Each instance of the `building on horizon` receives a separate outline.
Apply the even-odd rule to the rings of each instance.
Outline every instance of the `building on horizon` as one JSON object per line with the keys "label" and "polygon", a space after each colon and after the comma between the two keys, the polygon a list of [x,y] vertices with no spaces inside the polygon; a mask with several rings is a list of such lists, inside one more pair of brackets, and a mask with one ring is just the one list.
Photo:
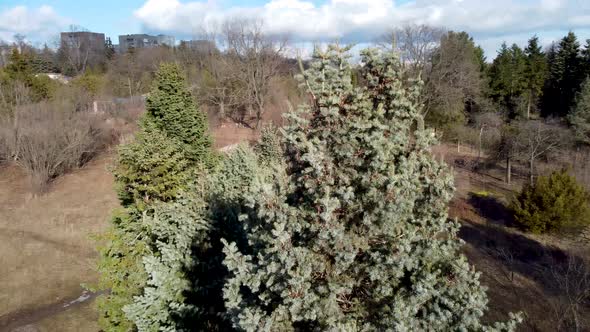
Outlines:
{"label": "building on horizon", "polygon": [[180,47],[185,47],[192,50],[196,51],[200,53],[213,53],[218,52],[218,50],[214,41],[208,40],[184,40],[180,42]]}
{"label": "building on horizon", "polygon": [[162,34],[155,36],[150,35],[146,34],[130,34],[126,35],[120,35],[118,49],[120,53],[124,53],[131,49],[147,48],[151,47],[164,46],[174,47],[175,43],[175,39],[173,36],[163,35]]}
{"label": "building on horizon", "polygon": [[60,42],[62,46],[66,46],[72,48],[81,48],[93,50],[103,50],[105,46],[105,34],[86,31],[74,31],[70,32],[60,32]]}

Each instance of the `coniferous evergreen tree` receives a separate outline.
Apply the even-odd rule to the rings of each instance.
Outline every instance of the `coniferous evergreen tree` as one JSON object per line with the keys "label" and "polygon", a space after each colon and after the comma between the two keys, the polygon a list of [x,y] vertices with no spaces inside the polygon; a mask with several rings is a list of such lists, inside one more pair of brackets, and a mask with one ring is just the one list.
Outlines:
{"label": "coniferous evergreen tree", "polygon": [[316,50],[311,68],[303,74],[314,103],[290,115],[290,123],[284,130],[286,168],[273,173],[274,181],[258,181],[253,190],[246,194],[245,201],[252,210],[243,220],[249,246],[245,249],[231,241],[225,241],[226,264],[231,273],[224,292],[227,308],[236,328],[249,331],[331,330],[338,331],[397,330],[409,331],[426,330],[452,331],[457,330],[513,330],[517,320],[488,327],[479,322],[488,302],[477,275],[459,253],[458,224],[447,219],[447,205],[453,194],[452,177],[447,167],[434,159],[429,149],[434,142],[434,132],[425,129],[418,104],[419,83],[407,89],[402,87],[403,76],[399,69],[399,61],[393,54],[367,50],[362,52],[363,74],[368,86],[361,88],[352,87],[346,49],[331,45],[327,51]]}
{"label": "coniferous evergreen tree", "polygon": [[547,75],[547,64],[545,56],[538,42],[538,37],[535,36],[528,40],[528,44],[524,51],[526,56],[525,82],[526,90],[525,94],[527,106],[526,109],[526,119],[530,118],[531,111],[538,101],[542,94],[543,88]]}
{"label": "coniferous evergreen tree", "polygon": [[585,78],[589,76],[590,76],[590,39],[587,39],[583,50],[582,51],[582,61],[584,69],[585,77]]}
{"label": "coniferous evergreen tree", "polygon": [[521,98],[526,88],[526,71],[527,67],[525,54],[519,46],[514,44],[509,48],[503,43],[494,62],[490,68],[489,74],[491,95],[498,103],[504,107],[505,111],[510,118],[514,118],[518,115],[521,102]]}
{"label": "coniferous evergreen tree", "polygon": [[584,82],[580,91],[577,95],[574,108],[569,114],[568,119],[573,128],[577,140],[586,144],[590,144],[590,76]]}
{"label": "coniferous evergreen tree", "polygon": [[[182,260],[170,259],[171,247],[186,250],[191,238],[204,232],[204,226],[185,220],[171,220],[166,209],[153,210],[161,202],[175,202],[196,180],[199,171],[213,164],[215,158],[211,150],[211,140],[207,132],[206,116],[196,108],[178,66],[171,64],[163,64],[158,71],[154,84],[146,103],[146,112],[140,121],[140,128],[135,141],[121,147],[114,172],[122,208],[114,214],[111,229],[102,236],[101,259],[99,266],[101,277],[99,287],[110,292],[100,300],[100,324],[106,331],[127,331],[135,329],[145,322],[137,319],[136,311],[130,306],[136,297],[140,301],[152,291],[154,284],[172,288],[177,287],[175,275],[163,277],[171,285],[162,284],[163,280],[153,278],[154,271],[161,271],[163,265],[171,271],[186,263]],[[160,315],[155,315],[153,321],[165,319]],[[173,236],[175,230],[186,237]],[[153,304],[168,303],[161,299]],[[164,239],[174,239],[170,243]]]}
{"label": "coniferous evergreen tree", "polygon": [[567,36],[562,39],[557,46],[552,46],[548,54],[549,75],[545,87],[543,102],[543,115],[548,116],[552,115],[557,116],[566,116],[573,105],[575,96],[579,89],[584,77],[584,71],[582,67],[582,61],[579,43],[576,36],[573,32],[569,32]]}

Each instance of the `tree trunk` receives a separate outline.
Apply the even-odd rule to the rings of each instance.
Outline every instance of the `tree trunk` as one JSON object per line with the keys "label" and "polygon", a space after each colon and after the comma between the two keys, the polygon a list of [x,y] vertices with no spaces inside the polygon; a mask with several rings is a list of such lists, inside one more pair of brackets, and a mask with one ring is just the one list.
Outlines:
{"label": "tree trunk", "polygon": [[256,114],[256,130],[260,129],[264,112],[264,107],[263,105],[259,103],[258,108]]}
{"label": "tree trunk", "polygon": [[508,156],[506,159],[506,180],[507,184],[511,184],[511,158]]}
{"label": "tree trunk", "polygon": [[534,167],[534,158],[532,155],[529,162],[530,162],[530,184],[531,186],[534,185],[534,173],[533,175]]}
{"label": "tree trunk", "polygon": [[529,94],[528,100],[527,103],[527,116],[526,114],[527,120],[530,119],[530,112],[532,101],[532,94]]}
{"label": "tree trunk", "polygon": [[480,130],[479,136],[478,149],[478,159],[481,159],[482,151],[482,138],[484,127],[482,126]]}
{"label": "tree trunk", "polygon": [[223,119],[225,116],[225,106],[224,102],[220,102],[219,107],[220,118]]}
{"label": "tree trunk", "polygon": [[20,136],[18,120],[19,120],[18,114],[18,110],[16,107],[14,111],[13,127],[14,137],[13,136],[14,142],[14,146],[13,144],[14,151],[12,151],[13,153],[13,160],[16,161],[19,159],[20,143],[20,139],[19,134]]}

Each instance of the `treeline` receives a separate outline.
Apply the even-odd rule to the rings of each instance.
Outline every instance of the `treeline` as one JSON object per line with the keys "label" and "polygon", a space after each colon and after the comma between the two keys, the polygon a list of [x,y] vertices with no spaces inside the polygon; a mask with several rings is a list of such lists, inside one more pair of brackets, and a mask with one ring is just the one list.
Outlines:
{"label": "treeline", "polygon": [[[300,101],[293,76],[299,70],[295,61],[287,58],[288,40],[265,35],[261,22],[249,20],[232,20],[224,23],[214,32],[205,36],[197,43],[182,43],[176,47],[165,47],[133,49],[123,54],[116,54],[110,39],[103,49],[94,49],[84,44],[73,45],[64,43],[56,51],[46,46],[40,49],[27,45],[21,36],[12,46],[13,51],[2,57],[0,66],[4,67],[1,83],[6,86],[8,81],[23,81],[31,89],[35,100],[50,97],[52,88],[45,78],[16,77],[10,66],[18,63],[18,71],[29,71],[34,77],[41,73],[54,72],[74,77],[85,76],[92,81],[91,92],[106,97],[130,97],[142,95],[148,92],[158,64],[162,62],[176,62],[181,66],[196,97],[221,118],[229,118],[257,128],[268,110],[285,111],[289,107],[285,101],[296,104]],[[554,117],[566,119],[573,112],[576,96],[590,71],[590,41],[582,47],[573,32],[543,49],[537,37],[532,37],[526,45],[501,45],[495,58],[488,62],[482,50],[467,33],[448,31],[436,27],[409,25],[388,32],[377,43],[381,46],[399,52],[409,77],[420,75],[425,84],[424,99],[427,122],[444,133],[448,139],[454,139],[459,135],[457,127],[474,123],[479,113],[494,112],[507,121]]]}
{"label": "treeline", "polygon": [[448,129],[458,124],[463,124],[474,121],[474,114],[493,110],[508,120],[520,118],[529,119],[536,116],[551,117],[566,117],[574,110],[576,94],[581,90],[582,84],[590,73],[590,39],[582,48],[575,34],[570,32],[563,38],[544,49],[539,43],[538,37],[534,36],[522,47],[516,44],[509,46],[505,43],[500,46],[496,57],[490,62],[486,61],[483,51],[467,33],[446,32],[440,29],[426,26],[407,26],[384,35],[378,45],[387,48],[392,47],[400,53],[408,70],[412,76],[420,74],[426,85],[425,96],[429,121],[439,129]]}
{"label": "treeline", "polygon": [[[299,102],[299,92],[293,76],[298,68],[295,61],[286,58],[287,39],[268,36],[263,33],[262,22],[236,19],[225,23],[216,31],[195,42],[183,42],[176,47],[159,47],[131,49],[123,54],[117,54],[109,40],[103,49],[97,49],[86,43],[62,43],[58,49],[54,50],[46,46],[40,49],[27,44],[21,39],[12,45],[4,45],[5,55],[0,62],[0,81],[2,91],[14,90],[13,86],[25,85],[35,102],[52,97],[59,83],[48,79],[45,73],[58,73],[81,83],[83,92],[91,94],[93,99],[108,100],[115,98],[133,98],[148,93],[157,68],[161,62],[173,62],[179,64],[196,98],[207,107],[212,115],[221,119],[229,119],[250,127],[259,127],[262,120],[268,117],[268,109],[281,113]],[[17,98],[4,98],[8,104],[18,102]],[[20,76],[13,75],[15,65]]]}
{"label": "treeline", "polygon": [[126,137],[134,128],[137,117],[143,110],[143,104],[160,64],[166,62],[179,64],[183,77],[187,80],[193,101],[199,101],[212,124],[229,119],[246,127],[259,128],[263,120],[280,123],[282,113],[298,103],[301,96],[294,78],[295,62],[283,57],[287,41],[265,36],[258,22],[245,20],[227,22],[217,33],[215,39],[224,45],[224,51],[219,50],[214,43],[205,40],[194,44],[183,43],[178,47],[161,47],[130,50],[124,54],[115,54],[110,42],[101,48],[85,43],[63,43],[56,51],[46,46],[40,49],[27,44],[21,36],[12,45],[4,44],[0,50],[0,161],[10,161],[20,165],[28,172],[34,192],[42,192],[53,179],[76,167],[82,166],[100,151]]}
{"label": "treeline", "polygon": [[501,45],[495,58],[490,62],[486,61],[483,51],[467,33],[448,32],[427,26],[409,26],[387,33],[379,43],[382,47],[395,49],[402,57],[409,77],[420,75],[424,83],[423,100],[426,120],[446,142],[455,142],[459,149],[464,143],[478,149],[478,157],[494,162],[505,162],[506,182],[511,182],[513,167],[518,163],[527,165],[530,184],[538,172],[537,164],[540,159],[554,164],[555,168],[576,166],[563,161],[568,153],[584,151],[589,135],[590,112],[588,106],[590,63],[590,40],[582,48],[574,33],[570,32],[560,40],[543,49],[536,35],[529,39],[527,45]]}

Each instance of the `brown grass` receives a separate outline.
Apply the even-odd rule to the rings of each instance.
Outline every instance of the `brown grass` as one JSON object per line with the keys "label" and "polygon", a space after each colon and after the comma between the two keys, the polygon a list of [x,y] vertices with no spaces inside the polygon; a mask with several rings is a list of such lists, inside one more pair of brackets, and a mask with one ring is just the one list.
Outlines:
{"label": "brown grass", "polygon": [[52,184],[48,193],[40,197],[32,197],[27,190],[26,177],[22,170],[14,166],[6,166],[0,169],[0,253],[0,264],[3,268],[0,278],[0,317],[9,313],[43,306],[77,296],[82,292],[81,283],[94,283],[97,278],[95,270],[97,255],[94,242],[88,237],[105,229],[110,212],[118,203],[113,187],[113,178],[106,168],[112,158],[108,156],[103,156],[84,167],[58,179]]}
{"label": "brown grass", "polygon": [[[0,265],[3,269],[0,275],[0,321],[9,314],[15,315],[76,297],[82,292],[81,283],[92,284],[97,280],[95,242],[89,237],[107,228],[110,211],[118,205],[111,173],[108,169],[113,157],[107,153],[79,169],[56,179],[50,186],[46,195],[35,197],[29,192],[26,172],[15,165],[8,164],[0,165],[0,253]],[[23,327],[23,331],[97,331],[95,304],[85,304],[60,314]],[[218,147],[256,138],[256,132],[251,129],[225,125],[216,129],[213,133]],[[116,122],[120,125],[128,124]]]}
{"label": "brown grass", "polygon": [[[506,206],[512,196],[527,180],[528,175],[525,167],[516,166],[512,184],[508,185],[503,181],[504,170],[501,166],[493,165],[486,168],[480,167],[468,167],[464,165],[478,165],[477,152],[473,149],[463,147],[461,152],[457,153],[456,146],[440,146],[434,147],[433,151],[437,159],[444,159],[454,170],[456,193],[450,207],[449,215],[462,223],[460,237],[465,241],[464,252],[469,260],[482,275],[482,283],[488,287],[489,304],[485,319],[489,322],[508,319],[508,312],[524,312],[526,321],[520,326],[519,331],[571,331],[571,318],[565,309],[569,304],[565,303],[563,286],[558,279],[563,279],[567,274],[566,270],[570,260],[582,261],[590,258],[590,245],[577,240],[549,235],[535,235],[524,233],[511,226],[511,215]],[[590,304],[586,299],[579,308],[583,330],[590,330]],[[485,193],[488,197],[479,197],[473,193]],[[585,269],[590,274],[590,266],[586,263]]]}

